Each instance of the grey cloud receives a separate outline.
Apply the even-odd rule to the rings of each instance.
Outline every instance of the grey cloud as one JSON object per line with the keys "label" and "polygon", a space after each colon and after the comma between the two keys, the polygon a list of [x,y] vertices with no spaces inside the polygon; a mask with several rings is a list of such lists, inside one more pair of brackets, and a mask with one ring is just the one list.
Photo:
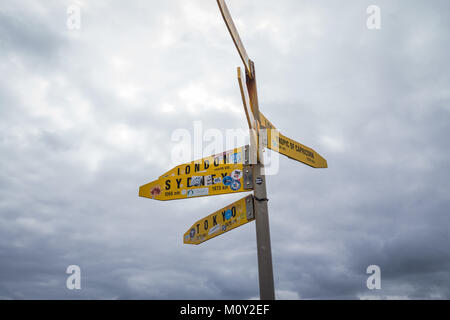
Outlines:
{"label": "grey cloud", "polygon": [[[82,5],[82,29],[74,32],[65,28],[66,7],[58,2],[9,1],[0,14],[1,73],[0,94],[0,298],[93,299],[249,299],[259,296],[254,222],[198,246],[182,245],[182,235],[194,221],[242,197],[238,195],[170,202],[158,202],[137,197],[138,186],[151,181],[170,168],[171,134],[177,128],[193,129],[193,121],[202,119],[204,128],[245,128],[246,124],[236,78],[236,67],[241,64],[214,1],[147,2],[98,1]],[[271,2],[228,2],[250,56],[256,63],[261,110],[284,134],[315,149],[328,160],[329,169],[316,170],[282,157],[279,174],[267,177],[273,257],[277,296],[306,299],[413,298],[449,298],[449,255],[447,248],[449,243],[449,106],[448,21],[444,15],[450,5],[444,1],[377,1],[382,10],[382,30],[370,32],[365,26],[367,2],[351,1],[347,3],[287,1],[284,5]],[[82,289],[76,292],[65,289],[66,269],[69,264],[81,265]],[[381,266],[382,290],[368,290],[366,268],[372,264]]]}

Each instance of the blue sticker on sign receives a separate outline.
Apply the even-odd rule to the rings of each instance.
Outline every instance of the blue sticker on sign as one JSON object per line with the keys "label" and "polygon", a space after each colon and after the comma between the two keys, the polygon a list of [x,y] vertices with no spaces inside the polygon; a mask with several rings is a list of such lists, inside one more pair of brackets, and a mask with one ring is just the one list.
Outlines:
{"label": "blue sticker on sign", "polygon": [[231,219],[232,215],[232,213],[231,209],[228,209],[225,214],[225,219],[227,220]]}
{"label": "blue sticker on sign", "polygon": [[227,186],[231,185],[233,181],[233,178],[229,176],[225,176],[222,181],[223,184]]}
{"label": "blue sticker on sign", "polygon": [[231,183],[230,188],[234,191],[239,190],[241,186],[241,184],[239,180],[235,180]]}
{"label": "blue sticker on sign", "polygon": [[236,163],[240,163],[241,161],[241,152],[237,152],[239,153],[230,154],[229,161],[230,162],[236,164]]}

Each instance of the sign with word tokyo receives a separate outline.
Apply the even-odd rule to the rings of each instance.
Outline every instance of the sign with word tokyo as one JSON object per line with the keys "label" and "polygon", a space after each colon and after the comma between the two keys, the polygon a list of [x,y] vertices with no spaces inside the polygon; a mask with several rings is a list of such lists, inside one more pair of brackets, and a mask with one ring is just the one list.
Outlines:
{"label": "sign with word tokyo", "polygon": [[186,244],[199,244],[212,238],[222,234],[245,224],[255,219],[253,201],[253,196],[249,195],[219,210],[196,222],[186,232],[183,237],[183,242]]}

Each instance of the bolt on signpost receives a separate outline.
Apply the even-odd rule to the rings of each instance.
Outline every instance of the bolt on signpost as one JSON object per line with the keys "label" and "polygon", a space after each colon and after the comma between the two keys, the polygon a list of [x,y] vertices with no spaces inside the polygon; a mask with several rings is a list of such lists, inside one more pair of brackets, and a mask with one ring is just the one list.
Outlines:
{"label": "bolt on signpost", "polygon": [[272,260],[266,185],[263,158],[263,147],[267,148],[315,168],[327,168],[327,161],[312,149],[282,135],[275,127],[259,110],[256,82],[255,65],[249,58],[240,38],[224,0],[217,0],[223,18],[245,67],[245,77],[239,66],[237,70],[237,76],[245,113],[250,132],[250,145],[237,148],[177,166],[162,175],[156,180],[139,187],[139,196],[163,201],[233,193],[253,191],[253,195],[249,195],[221,209],[194,223],[183,236],[183,243],[188,244],[198,244],[220,235],[249,222],[255,219],[260,293],[260,299],[265,300],[275,300]]}

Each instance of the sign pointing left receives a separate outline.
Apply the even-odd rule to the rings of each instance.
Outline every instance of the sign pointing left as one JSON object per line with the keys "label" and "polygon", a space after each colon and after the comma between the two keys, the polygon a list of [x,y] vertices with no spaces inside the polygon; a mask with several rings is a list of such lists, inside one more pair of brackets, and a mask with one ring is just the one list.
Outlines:
{"label": "sign pointing left", "polygon": [[186,231],[183,237],[183,242],[186,244],[199,244],[212,238],[222,234],[249,222],[255,220],[253,201],[253,195],[249,195],[219,210],[196,222]]}
{"label": "sign pointing left", "polygon": [[179,165],[164,173],[158,178],[196,173],[210,172],[214,172],[216,168],[222,165],[229,165],[232,169],[235,165],[236,168],[240,165],[249,163],[249,146],[248,145],[236,148],[220,153],[216,154],[183,164]]}
{"label": "sign pointing left", "polygon": [[188,174],[177,176],[162,177],[156,180],[144,185],[139,188],[139,196],[162,201],[198,197],[243,192],[253,190],[250,179],[247,177],[251,172],[251,166],[235,165],[231,170],[230,165],[221,165],[215,169],[214,173],[208,172]]}
{"label": "sign pointing left", "polygon": [[247,165],[248,153],[248,146],[244,146],[229,151],[177,166],[165,173],[156,180],[139,187],[139,196],[162,201],[215,195],[242,192],[254,190],[251,177],[252,170],[251,165]]}

